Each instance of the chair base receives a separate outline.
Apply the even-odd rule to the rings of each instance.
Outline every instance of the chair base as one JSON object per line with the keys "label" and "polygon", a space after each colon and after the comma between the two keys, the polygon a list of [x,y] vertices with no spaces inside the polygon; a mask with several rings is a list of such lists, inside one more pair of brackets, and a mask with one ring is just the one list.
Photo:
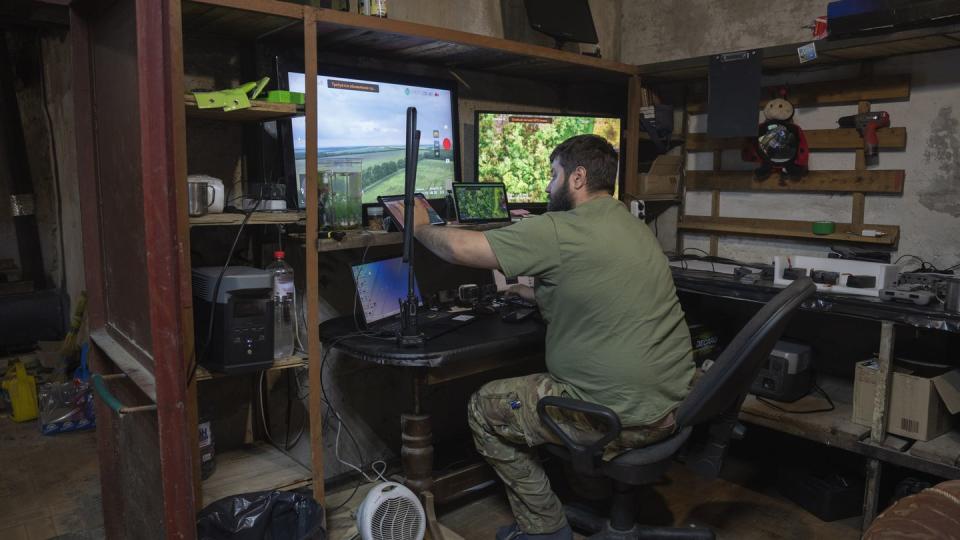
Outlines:
{"label": "chair base", "polygon": [[684,527],[644,527],[634,524],[632,528],[627,530],[618,530],[612,527],[609,520],[605,520],[588,510],[575,506],[566,505],[564,508],[568,521],[573,529],[590,533],[589,539],[594,540],[715,540],[715,535],[713,531],[706,528]]}
{"label": "chair base", "polygon": [[636,525],[631,529],[626,531],[614,530],[608,523],[602,531],[588,537],[592,540],[715,540],[715,535],[712,530],[704,528],[641,527]]}

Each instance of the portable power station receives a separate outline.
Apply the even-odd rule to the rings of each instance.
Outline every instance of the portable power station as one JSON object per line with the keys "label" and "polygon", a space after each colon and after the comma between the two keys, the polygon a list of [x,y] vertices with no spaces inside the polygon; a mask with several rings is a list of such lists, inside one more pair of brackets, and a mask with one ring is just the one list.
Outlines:
{"label": "portable power station", "polygon": [[782,402],[793,402],[803,397],[812,391],[814,383],[814,373],[812,369],[812,350],[808,345],[782,341],[778,341],[751,386],[750,392],[758,396]]}
{"label": "portable power station", "polygon": [[[274,322],[272,296],[272,277],[270,272],[252,267],[229,266],[222,279],[216,299],[212,298],[221,267],[199,267],[192,270],[193,295],[195,303],[194,316],[196,354],[202,365],[210,370],[233,374],[269,368],[273,363]],[[202,353],[209,329],[211,310],[213,315],[213,329],[205,358]]]}

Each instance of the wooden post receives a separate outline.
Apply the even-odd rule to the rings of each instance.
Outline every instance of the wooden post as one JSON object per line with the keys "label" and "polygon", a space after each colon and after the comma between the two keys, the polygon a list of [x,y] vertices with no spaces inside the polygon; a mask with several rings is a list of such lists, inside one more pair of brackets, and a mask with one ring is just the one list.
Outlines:
{"label": "wooden post", "polygon": [[[179,2],[171,2],[168,17],[168,31],[170,47],[170,66],[171,132],[174,156],[174,187],[177,208],[176,219],[177,234],[182,244],[184,253],[190,253],[190,224],[186,209],[188,205],[186,192],[187,180],[186,120],[183,85],[183,50],[181,6]],[[194,507],[196,512],[203,508],[202,499],[201,460],[199,445],[199,417],[196,379],[187,380],[186,397],[186,407],[189,443],[192,453]],[[183,332],[183,369],[187,376],[195,360],[194,343],[195,337],[192,331]],[[191,304],[185,303],[181,306],[181,317],[185,328],[193,328],[193,309]],[[191,283],[191,272],[188,260],[183,260],[178,269],[181,283]]]}
{"label": "wooden post", "polygon": [[[864,223],[865,201],[865,194],[861,192],[855,192],[853,195],[853,201],[851,223],[856,227],[861,229]],[[864,148],[856,149],[856,155],[855,170],[859,173],[863,173],[866,169],[866,157]],[[871,106],[868,101],[860,101],[858,104],[858,113],[862,113],[869,112]]]}
{"label": "wooden post", "polygon": [[[711,217],[719,217],[720,201],[720,194],[719,190],[713,190],[711,197]],[[713,171],[719,171],[722,169],[722,150],[715,150],[713,153]],[[711,235],[709,253],[712,256],[717,256],[718,254],[719,235]]]}
{"label": "wooden post", "polygon": [[303,11],[304,39],[305,100],[305,141],[306,205],[307,209],[305,253],[306,277],[306,292],[309,380],[309,405],[311,460],[314,498],[322,505],[325,499],[324,480],[324,447],[322,441],[323,427],[321,409],[321,347],[318,329],[319,325],[318,226],[319,222],[317,202],[318,198],[317,127],[318,116],[317,89],[317,34],[316,13],[313,8],[305,7]]}
{"label": "wooden post", "polygon": [[625,195],[639,196],[639,138],[641,109],[643,100],[640,76],[634,76],[629,79],[628,88],[628,104],[627,111],[625,155],[624,164],[623,184],[624,192],[621,196],[621,200],[625,200]]}
{"label": "wooden post", "polygon": [[[892,366],[894,350],[895,334],[893,321],[881,321],[881,336],[879,354],[879,370],[877,375],[874,399],[874,406],[870,437],[870,443],[878,446],[882,444],[886,434],[887,411],[893,371]],[[870,525],[877,514],[882,465],[878,459],[870,458],[867,461],[866,482],[866,489],[864,497],[864,515],[862,527],[864,531]]]}

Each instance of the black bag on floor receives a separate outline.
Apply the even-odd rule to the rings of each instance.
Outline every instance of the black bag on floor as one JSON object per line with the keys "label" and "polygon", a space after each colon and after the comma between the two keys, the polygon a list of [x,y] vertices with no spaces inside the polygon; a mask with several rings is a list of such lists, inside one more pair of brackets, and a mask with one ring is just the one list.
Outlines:
{"label": "black bag on floor", "polygon": [[197,526],[199,540],[275,540],[286,539],[309,540],[326,540],[326,535],[323,526],[323,508],[308,495],[285,491],[267,491],[226,497],[211,503],[198,514]]}

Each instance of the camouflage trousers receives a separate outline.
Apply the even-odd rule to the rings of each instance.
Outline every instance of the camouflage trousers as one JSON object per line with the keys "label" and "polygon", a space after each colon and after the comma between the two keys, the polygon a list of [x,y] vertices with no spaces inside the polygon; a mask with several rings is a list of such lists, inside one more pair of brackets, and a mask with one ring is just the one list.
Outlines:
{"label": "camouflage trousers", "polygon": [[[468,406],[468,421],[477,450],[495,470],[505,485],[508,499],[521,531],[532,534],[552,533],[565,526],[566,520],[560,501],[552,490],[534,447],[546,443],[563,444],[540,420],[536,410],[538,399],[548,396],[570,397],[565,384],[555,380],[549,374],[541,373],[521,377],[492,381],[471,396]],[[608,445],[603,455],[606,460],[625,450],[649,445],[672,434],[675,427],[675,416],[673,412],[651,426],[624,428],[619,437]],[[570,436],[579,442],[595,441],[599,433],[588,419],[580,413],[564,413],[552,408],[547,411]]]}

